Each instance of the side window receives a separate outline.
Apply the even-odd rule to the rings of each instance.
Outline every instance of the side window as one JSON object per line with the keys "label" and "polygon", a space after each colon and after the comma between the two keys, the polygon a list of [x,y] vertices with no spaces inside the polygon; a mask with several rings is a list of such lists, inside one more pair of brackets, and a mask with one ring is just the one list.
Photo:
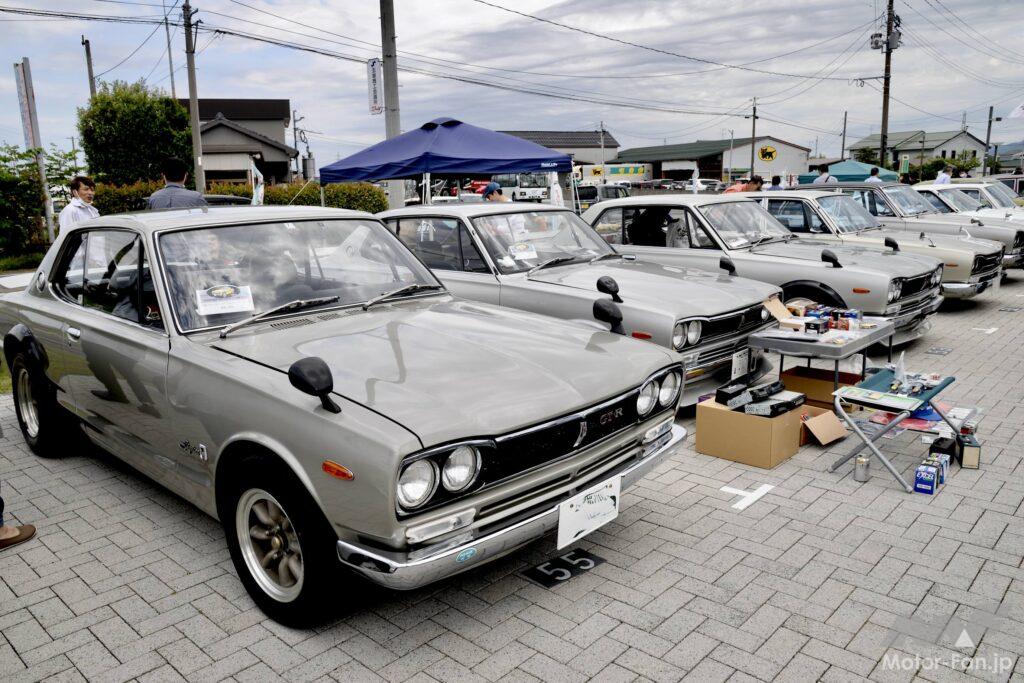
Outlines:
{"label": "side window", "polygon": [[828,232],[817,212],[816,212],[811,208],[805,205],[806,214],[809,220],[808,224],[811,233],[819,234]]}
{"label": "side window", "polygon": [[134,322],[140,322],[140,242],[137,234],[121,231],[107,231],[98,230],[89,232],[86,242],[84,295],[81,303],[88,308],[94,308]]}
{"label": "side window", "polygon": [[883,198],[876,192],[870,192],[870,200],[872,205],[871,212],[872,213],[877,216],[886,216],[891,217],[896,215],[893,212],[888,206]]}
{"label": "side window", "polygon": [[931,192],[922,192],[920,193],[935,210],[941,213],[950,213],[951,211],[942,201],[938,196]]}
{"label": "side window", "polygon": [[613,244],[622,244],[622,232],[623,212],[623,208],[614,208],[604,211],[598,218],[593,227],[601,236],[607,242]]}
{"label": "side window", "polygon": [[624,243],[640,246],[665,246],[667,242],[666,236],[669,219],[669,211],[668,207],[648,206],[624,211]]}
{"label": "side window", "polygon": [[669,210],[667,229],[667,244],[672,247],[679,248],[710,249],[717,249],[717,247],[704,230],[689,212],[684,209],[678,208]]}
{"label": "side window", "polygon": [[806,221],[803,203],[795,200],[779,199],[769,199],[767,210],[771,214],[783,225],[792,231],[798,233],[806,233],[811,231]]}
{"label": "side window", "polygon": [[855,190],[848,194],[850,196],[867,210],[873,214],[875,213],[874,207],[868,199],[868,193],[862,190]]}
{"label": "side window", "polygon": [[424,262],[429,268],[439,270],[461,270],[458,237],[459,222],[455,219],[437,218],[403,218],[398,221],[396,231],[400,240]]}
{"label": "side window", "polygon": [[491,273],[490,269],[487,265],[476,246],[471,236],[465,226],[460,224],[458,229],[458,233],[461,249],[462,258],[461,269],[468,272]]}
{"label": "side window", "polygon": [[81,305],[84,289],[85,261],[86,241],[84,232],[71,239],[77,240],[77,246],[71,247],[71,254],[66,262],[57,273],[53,280],[55,288],[69,299]]}

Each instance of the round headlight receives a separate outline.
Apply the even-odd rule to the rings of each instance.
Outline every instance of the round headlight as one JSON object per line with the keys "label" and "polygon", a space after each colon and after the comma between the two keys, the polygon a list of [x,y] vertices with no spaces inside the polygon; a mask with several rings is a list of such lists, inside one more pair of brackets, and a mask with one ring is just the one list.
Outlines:
{"label": "round headlight", "polygon": [[662,407],[666,407],[674,403],[678,396],[680,388],[680,375],[675,372],[671,372],[663,378],[658,398],[659,403]]}
{"label": "round headlight", "polygon": [[436,466],[430,461],[425,458],[412,463],[403,470],[399,478],[397,486],[397,498],[401,506],[406,509],[413,509],[420,506],[426,502],[434,492],[437,482]]}
{"label": "round headlight", "polygon": [[458,492],[468,487],[475,479],[480,468],[480,462],[479,453],[475,447],[463,445],[457,448],[448,456],[442,468],[441,475],[441,481],[445,489],[451,492]]}
{"label": "round headlight", "polygon": [[687,334],[686,336],[688,345],[694,345],[698,343],[700,339],[702,331],[702,323],[699,321],[691,321],[687,326]]}
{"label": "round headlight", "polygon": [[686,327],[684,323],[676,323],[673,329],[672,338],[672,344],[674,348],[681,349],[685,343]]}
{"label": "round headlight", "polygon": [[641,417],[645,416],[651,412],[655,406],[658,398],[660,388],[658,381],[652,380],[643,385],[640,391],[637,401],[637,408],[638,412]]}
{"label": "round headlight", "polygon": [[767,320],[769,316],[769,312],[767,308],[766,307],[762,307],[761,312],[761,320],[763,321]]}

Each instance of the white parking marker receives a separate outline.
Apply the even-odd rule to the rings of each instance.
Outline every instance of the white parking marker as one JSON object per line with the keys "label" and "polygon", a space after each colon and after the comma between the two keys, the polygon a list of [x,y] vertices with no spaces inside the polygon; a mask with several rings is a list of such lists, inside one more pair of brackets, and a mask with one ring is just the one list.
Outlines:
{"label": "white parking marker", "polygon": [[991,335],[1000,328],[996,327],[993,327],[991,328],[972,328],[972,330],[981,332],[987,335]]}
{"label": "white parking marker", "polygon": [[741,500],[731,506],[731,507],[742,511],[758,500],[775,487],[771,485],[764,484],[751,492],[726,486],[721,487],[720,491],[726,492],[735,495],[742,496]]}

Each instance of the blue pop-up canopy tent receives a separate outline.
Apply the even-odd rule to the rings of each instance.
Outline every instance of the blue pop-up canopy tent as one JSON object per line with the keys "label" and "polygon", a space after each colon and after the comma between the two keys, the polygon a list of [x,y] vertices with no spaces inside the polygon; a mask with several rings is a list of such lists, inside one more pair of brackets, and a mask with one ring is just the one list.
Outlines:
{"label": "blue pop-up canopy tent", "polygon": [[[862,182],[868,177],[873,166],[852,159],[848,159],[829,165],[829,174],[836,178],[839,182]],[[880,168],[879,176],[882,181],[898,181],[898,174],[888,169]],[[798,184],[811,184],[820,175],[816,172],[799,175]]]}
{"label": "blue pop-up canopy tent", "polygon": [[517,137],[475,126],[450,118],[438,118],[403,134],[372,146],[320,169],[320,183],[367,181],[411,177],[427,173],[487,174],[541,172],[572,172],[571,157]]}

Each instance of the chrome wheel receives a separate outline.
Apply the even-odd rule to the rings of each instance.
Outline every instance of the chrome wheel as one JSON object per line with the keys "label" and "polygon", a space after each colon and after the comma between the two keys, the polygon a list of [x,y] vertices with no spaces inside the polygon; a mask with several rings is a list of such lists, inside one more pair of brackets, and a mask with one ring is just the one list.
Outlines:
{"label": "chrome wheel", "polygon": [[23,367],[19,371],[16,383],[16,398],[26,433],[30,438],[35,439],[39,432],[39,414],[38,405],[32,391],[31,378],[27,369]]}
{"label": "chrome wheel", "polygon": [[240,550],[246,566],[254,580],[267,595],[280,602],[290,602],[296,599],[302,591],[304,570],[302,555],[297,535],[291,521],[281,505],[271,494],[261,489],[249,489],[242,494],[236,506],[235,524]]}

